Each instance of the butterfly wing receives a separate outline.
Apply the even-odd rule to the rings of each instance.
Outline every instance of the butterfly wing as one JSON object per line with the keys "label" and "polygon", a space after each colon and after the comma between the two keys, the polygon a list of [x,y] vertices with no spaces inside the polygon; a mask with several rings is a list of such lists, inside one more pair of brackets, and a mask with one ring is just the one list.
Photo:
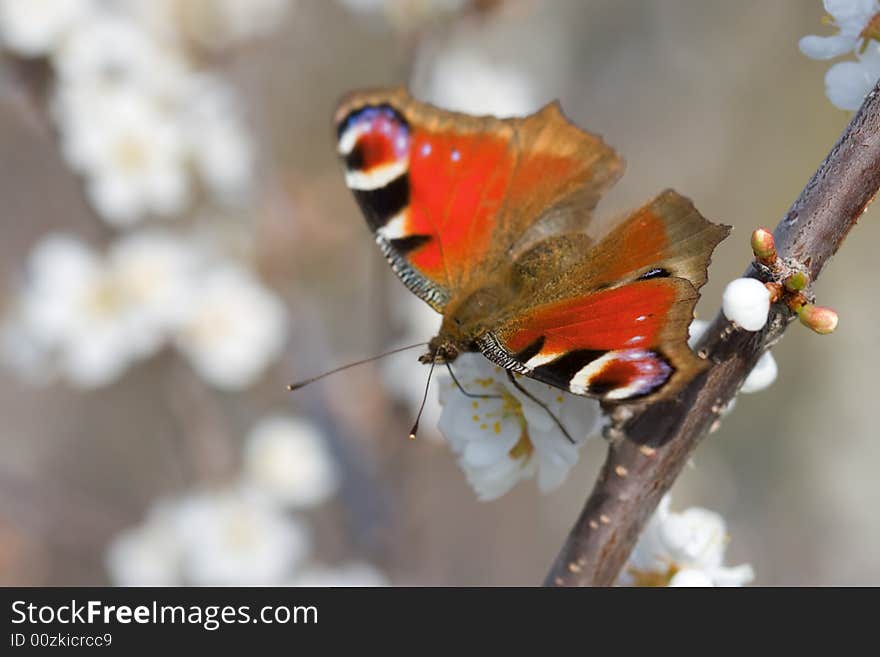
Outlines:
{"label": "butterfly wing", "polygon": [[622,161],[600,138],[581,130],[566,120],[556,103],[520,120],[477,117],[444,111],[415,100],[403,89],[357,92],[342,100],[335,116],[339,154],[345,161],[346,179],[382,251],[397,274],[410,289],[441,313],[450,299],[510,262],[549,235],[585,228],[603,191],[616,181],[622,170]]}
{"label": "butterfly wing", "polygon": [[[672,395],[708,365],[687,347],[688,329],[701,286],[706,282],[706,271],[713,249],[729,232],[729,228],[706,221],[688,200],[673,191],[666,191],[630,216],[596,244],[588,245],[581,236],[565,235],[549,238],[521,256],[515,263],[510,284],[523,301],[508,308],[494,320],[494,326],[477,340],[478,347],[489,359],[509,369],[566,390],[614,403]],[[537,274],[550,271],[550,276]]]}

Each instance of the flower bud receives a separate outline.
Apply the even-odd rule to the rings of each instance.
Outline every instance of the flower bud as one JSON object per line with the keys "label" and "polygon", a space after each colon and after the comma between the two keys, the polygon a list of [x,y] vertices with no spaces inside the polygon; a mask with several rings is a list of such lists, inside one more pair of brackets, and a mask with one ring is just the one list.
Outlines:
{"label": "flower bud", "polygon": [[827,334],[831,333],[836,329],[839,319],[838,315],[833,309],[809,304],[804,304],[797,311],[801,323],[819,334]]}
{"label": "flower bud", "polygon": [[753,233],[751,239],[751,247],[756,258],[764,264],[768,265],[774,262],[777,258],[777,254],[773,234],[768,230],[764,228],[758,228]]}

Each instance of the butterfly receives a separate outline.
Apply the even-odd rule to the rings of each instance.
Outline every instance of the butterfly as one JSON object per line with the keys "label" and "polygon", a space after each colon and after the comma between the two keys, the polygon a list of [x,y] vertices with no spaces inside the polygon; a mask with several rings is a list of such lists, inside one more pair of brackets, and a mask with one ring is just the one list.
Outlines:
{"label": "butterfly", "polygon": [[526,117],[505,119],[448,112],[416,100],[403,88],[354,92],[343,99],[335,113],[338,153],[345,165],[345,178],[385,258],[405,285],[444,317],[438,335],[431,339],[421,362],[449,364],[462,352],[479,352],[511,373],[524,375],[566,391],[614,404],[670,398],[709,365],[687,347],[688,329],[713,250],[731,229],[705,220],[688,199],[671,190],[664,191],[600,236],[592,236],[594,209],[603,193],[622,175],[623,164],[618,155],[597,136],[580,129],[565,118],[557,101]]}

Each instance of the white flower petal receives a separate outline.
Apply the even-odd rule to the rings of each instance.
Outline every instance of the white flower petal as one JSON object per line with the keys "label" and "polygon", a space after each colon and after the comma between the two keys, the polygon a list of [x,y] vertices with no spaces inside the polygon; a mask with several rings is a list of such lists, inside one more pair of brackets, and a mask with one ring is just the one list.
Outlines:
{"label": "white flower petal", "polygon": [[754,569],[748,564],[744,564],[734,567],[721,567],[717,568],[712,571],[712,577],[716,586],[721,587],[739,587],[751,583],[755,577]]}
{"label": "white flower petal", "polygon": [[670,587],[714,587],[713,579],[704,571],[696,569],[684,569],[675,574],[671,579],[668,585]]}
{"label": "white flower petal", "polygon": [[92,0],[1,0],[0,5],[0,45],[20,55],[27,57],[34,57],[47,55],[60,44],[71,29],[86,17],[92,6]]}
{"label": "white flower petal", "polygon": [[831,102],[838,108],[851,111],[859,109],[866,95],[873,87],[877,80],[873,74],[861,61],[857,62],[838,62],[826,72],[825,80],[826,94]]}
{"label": "white flower petal", "polygon": [[370,564],[358,562],[354,562],[335,567],[319,566],[312,566],[299,573],[290,585],[298,587],[385,587],[390,585],[387,577],[379,570]]}
{"label": "white flower petal", "polygon": [[142,525],[124,531],[115,537],[108,547],[105,557],[106,564],[113,584],[120,586],[173,586],[181,584],[180,562],[181,556],[179,543],[173,523],[166,513],[159,512],[161,505],[157,505]]}
{"label": "white flower petal", "polygon": [[860,30],[867,22],[878,10],[878,3],[874,0],[823,0],[823,6],[826,12],[832,16],[836,24],[856,22],[859,26]]}
{"label": "white flower petal", "polygon": [[570,442],[554,419],[558,420],[578,443],[595,432],[601,422],[601,412],[597,402],[571,395],[525,377],[519,377],[517,382],[548,407],[542,407],[510,383],[503,370],[476,354],[463,354],[452,365],[462,386],[470,392],[500,395],[498,399],[473,399],[466,396],[448,379],[441,377],[439,392],[442,410],[438,426],[456,454],[469,482],[481,500],[495,499],[509,490],[519,481],[537,476],[539,490],[546,492],[560,485],[578,457],[578,446]]}
{"label": "white flower petal", "polygon": [[317,506],[331,497],[339,487],[340,479],[336,464],[328,451],[323,438],[317,427],[304,420],[286,416],[270,416],[259,423],[249,435],[245,446],[243,480],[253,489],[262,492],[284,505],[297,508]]}
{"label": "white flower petal", "polygon": [[751,581],[755,575],[748,564],[731,568],[722,566],[727,540],[724,519],[716,513],[700,508],[692,508],[679,513],[670,511],[670,497],[666,495],[647,524],[621,575],[620,584],[639,584],[638,573],[662,582],[673,573],[668,586],[741,586]]}
{"label": "white flower petal", "polygon": [[203,274],[194,293],[197,302],[192,304],[175,337],[176,344],[190,360],[193,366],[208,382],[222,389],[237,390],[251,385],[280,354],[286,338],[287,325],[284,307],[276,296],[264,287],[243,267],[230,264],[219,265]]}
{"label": "white flower petal", "polygon": [[470,442],[466,446],[462,454],[463,463],[476,468],[487,467],[500,460],[507,458],[510,451],[518,441],[517,428],[513,423],[509,423],[514,431],[506,431],[503,435],[499,435],[494,438]]}
{"label": "white flower petal", "polygon": [[233,488],[228,490],[200,492],[181,501],[173,514],[182,551],[182,568],[186,581],[195,585],[209,585],[226,586],[249,585],[253,586],[278,585],[288,580],[292,572],[307,556],[311,547],[310,533],[305,525],[296,518],[283,513],[280,508],[265,498],[242,488]]}
{"label": "white flower petal", "polygon": [[799,47],[802,53],[807,56],[814,59],[825,60],[834,58],[852,51],[856,47],[857,39],[838,34],[837,35],[825,37],[813,35],[803,37],[799,42]]}

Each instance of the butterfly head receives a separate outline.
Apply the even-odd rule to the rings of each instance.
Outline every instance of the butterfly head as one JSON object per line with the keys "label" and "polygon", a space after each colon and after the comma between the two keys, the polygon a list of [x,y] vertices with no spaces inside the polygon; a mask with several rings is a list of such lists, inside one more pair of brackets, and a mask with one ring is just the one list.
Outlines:
{"label": "butterfly head", "polygon": [[462,350],[460,346],[450,337],[441,333],[433,338],[428,344],[428,351],[419,358],[420,362],[427,364],[436,363],[441,364],[453,362]]}

